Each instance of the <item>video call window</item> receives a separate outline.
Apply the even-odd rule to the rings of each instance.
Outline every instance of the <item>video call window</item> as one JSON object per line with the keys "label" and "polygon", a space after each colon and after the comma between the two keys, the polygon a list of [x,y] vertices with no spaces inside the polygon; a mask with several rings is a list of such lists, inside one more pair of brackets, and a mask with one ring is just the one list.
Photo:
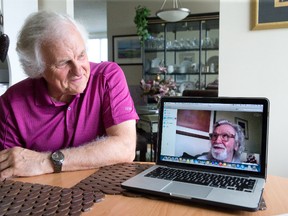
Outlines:
{"label": "video call window", "polygon": [[[225,119],[232,123],[240,125],[242,127],[245,137],[245,148],[241,156],[241,161],[245,163],[255,163],[259,164],[259,155],[261,151],[261,133],[262,117],[260,113],[240,112],[213,111],[199,110],[191,110],[179,109],[177,112],[176,133],[175,156],[182,157],[189,157],[196,158],[210,151],[211,146],[211,142],[208,134],[213,132],[213,126],[215,122],[221,119]],[[253,131],[253,134],[248,132]]]}

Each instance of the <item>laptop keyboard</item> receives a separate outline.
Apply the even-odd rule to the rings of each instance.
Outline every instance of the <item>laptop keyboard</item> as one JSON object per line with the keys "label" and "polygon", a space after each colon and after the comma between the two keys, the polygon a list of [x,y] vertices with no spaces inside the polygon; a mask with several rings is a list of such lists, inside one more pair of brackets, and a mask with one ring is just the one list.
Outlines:
{"label": "laptop keyboard", "polygon": [[148,177],[157,178],[161,179],[177,181],[181,182],[190,183],[221,188],[234,190],[248,192],[252,192],[252,191],[257,180],[248,178],[223,175],[211,173],[207,173],[185,170],[174,169],[172,168],[159,167],[144,176]]}

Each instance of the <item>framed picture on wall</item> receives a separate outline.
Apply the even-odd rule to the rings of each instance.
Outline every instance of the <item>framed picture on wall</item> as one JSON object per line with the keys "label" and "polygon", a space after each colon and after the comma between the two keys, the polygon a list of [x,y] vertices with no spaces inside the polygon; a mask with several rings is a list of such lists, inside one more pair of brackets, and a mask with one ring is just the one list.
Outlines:
{"label": "framed picture on wall", "polygon": [[113,61],[119,64],[120,65],[135,65],[142,64],[142,49],[139,38],[137,35],[116,35],[118,36],[113,36]]}
{"label": "framed picture on wall", "polygon": [[248,126],[248,121],[237,117],[235,117],[235,123],[239,125],[243,130],[243,134],[244,132],[245,139],[249,139]]}
{"label": "framed picture on wall", "polygon": [[179,134],[192,137],[209,140],[210,123],[214,117],[214,113],[210,111],[203,110],[197,111],[199,110],[191,110],[179,109],[177,113],[177,120],[176,125],[178,128],[176,131],[177,134]]}
{"label": "framed picture on wall", "polygon": [[251,0],[252,3],[251,8],[252,9],[251,26],[252,30],[266,29],[279,28],[287,28],[288,26],[288,0]]}

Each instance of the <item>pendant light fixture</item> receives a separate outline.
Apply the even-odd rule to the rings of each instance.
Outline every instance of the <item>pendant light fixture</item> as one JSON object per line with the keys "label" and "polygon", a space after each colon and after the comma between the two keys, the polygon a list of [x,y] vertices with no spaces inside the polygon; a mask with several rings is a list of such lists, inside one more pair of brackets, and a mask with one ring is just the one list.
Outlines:
{"label": "pendant light fixture", "polygon": [[[156,12],[156,16],[157,16],[163,20],[169,22],[176,22],[182,20],[187,17],[190,13],[190,10],[186,8],[182,8],[179,0],[172,0],[173,7],[171,8],[164,9],[164,6],[166,2],[166,0],[164,0],[164,1],[160,9]],[[179,7],[180,5],[180,9]]]}

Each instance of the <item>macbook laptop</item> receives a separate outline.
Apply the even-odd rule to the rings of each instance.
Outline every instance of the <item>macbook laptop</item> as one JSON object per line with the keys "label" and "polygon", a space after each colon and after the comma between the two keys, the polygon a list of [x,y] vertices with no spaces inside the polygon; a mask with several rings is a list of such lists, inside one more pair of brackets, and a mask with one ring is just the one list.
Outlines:
{"label": "macbook laptop", "polygon": [[123,188],[130,190],[172,198],[176,198],[242,210],[257,211],[266,182],[269,101],[265,98],[225,98],[217,97],[213,98],[179,97],[162,97],[159,113],[158,137],[156,163],[150,168],[122,183]]}

